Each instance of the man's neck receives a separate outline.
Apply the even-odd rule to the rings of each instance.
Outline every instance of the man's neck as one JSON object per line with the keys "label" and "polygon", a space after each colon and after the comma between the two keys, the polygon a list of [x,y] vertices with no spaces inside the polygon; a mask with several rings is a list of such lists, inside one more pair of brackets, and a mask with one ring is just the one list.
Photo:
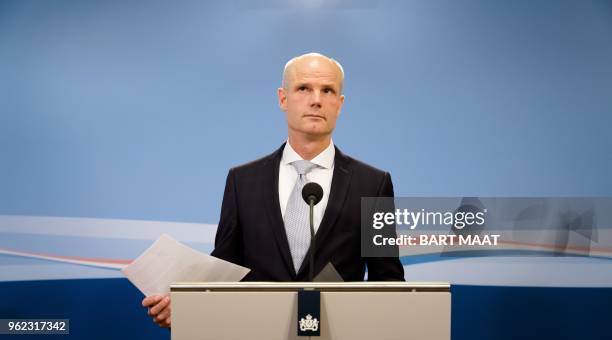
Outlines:
{"label": "man's neck", "polygon": [[305,160],[311,160],[322,152],[330,145],[331,139],[331,135],[316,139],[300,138],[290,135],[288,139],[289,143],[296,153],[301,156]]}

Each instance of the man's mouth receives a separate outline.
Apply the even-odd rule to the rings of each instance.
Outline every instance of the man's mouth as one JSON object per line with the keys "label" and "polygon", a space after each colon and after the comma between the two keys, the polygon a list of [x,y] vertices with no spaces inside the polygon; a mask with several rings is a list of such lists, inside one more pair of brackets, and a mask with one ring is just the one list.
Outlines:
{"label": "man's mouth", "polygon": [[310,114],[306,114],[304,115],[303,116],[303,117],[308,118],[317,118],[325,120],[325,117],[322,115]]}

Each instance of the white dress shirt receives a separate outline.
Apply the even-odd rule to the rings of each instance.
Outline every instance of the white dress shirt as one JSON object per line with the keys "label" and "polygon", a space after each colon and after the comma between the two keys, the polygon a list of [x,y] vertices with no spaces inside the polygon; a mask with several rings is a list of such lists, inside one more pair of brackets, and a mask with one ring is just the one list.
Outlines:
{"label": "white dress shirt", "polygon": [[[314,215],[313,219],[315,232],[317,231],[322,220],[328,201],[331,185],[333,175],[335,152],[333,141],[331,141],[329,146],[314,158],[310,161],[318,166],[311,170],[306,176],[307,182],[315,182],[322,186],[323,192],[323,196],[320,202],[314,206]],[[285,146],[280,163],[279,174],[279,200],[281,209],[281,213],[284,221],[286,208],[292,191],[299,175],[291,163],[297,160],[304,160],[291,146],[288,140]]]}

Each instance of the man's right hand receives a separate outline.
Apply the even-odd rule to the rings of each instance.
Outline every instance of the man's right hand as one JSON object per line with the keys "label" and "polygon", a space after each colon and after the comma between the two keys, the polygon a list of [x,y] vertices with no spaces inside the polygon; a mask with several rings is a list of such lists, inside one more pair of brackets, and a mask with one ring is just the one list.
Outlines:
{"label": "man's right hand", "polygon": [[143,307],[148,308],[148,315],[152,317],[154,322],[158,324],[161,327],[171,327],[171,305],[169,296],[152,295],[143,299],[142,304]]}

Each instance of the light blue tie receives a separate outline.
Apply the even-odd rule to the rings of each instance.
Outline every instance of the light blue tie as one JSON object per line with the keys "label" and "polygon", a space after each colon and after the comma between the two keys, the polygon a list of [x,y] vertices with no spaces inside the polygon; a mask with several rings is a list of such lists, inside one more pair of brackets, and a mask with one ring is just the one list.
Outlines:
{"label": "light blue tie", "polygon": [[305,160],[299,160],[291,163],[299,174],[287,204],[284,221],[294,266],[296,274],[300,268],[310,245],[309,207],[303,199],[301,193],[304,186],[307,182],[306,177],[307,173],[318,165]]}

